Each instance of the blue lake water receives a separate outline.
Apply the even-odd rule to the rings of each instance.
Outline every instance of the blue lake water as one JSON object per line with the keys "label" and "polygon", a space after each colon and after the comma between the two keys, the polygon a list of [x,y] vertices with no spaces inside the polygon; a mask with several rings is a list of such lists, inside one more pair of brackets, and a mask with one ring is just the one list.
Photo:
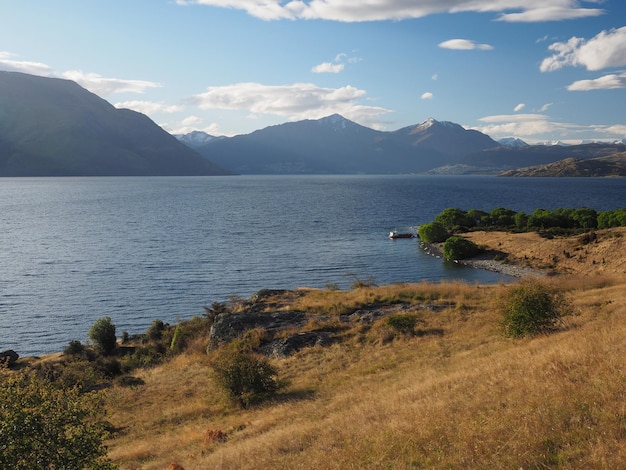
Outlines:
{"label": "blue lake water", "polygon": [[324,287],[334,283],[347,290],[357,278],[383,284],[429,280],[459,279],[474,283],[492,283],[507,280],[498,274],[442,262],[422,252],[416,240],[388,240],[387,232],[429,222],[446,207],[486,210],[503,207],[531,212],[536,208],[587,207],[603,210],[626,206],[626,179],[549,178],[540,179],[454,176],[242,176],[232,177],[104,178],[0,178],[0,350],[13,349],[23,356],[59,351],[74,339],[85,341],[90,327],[99,317],[110,316],[120,332],[141,333],[157,318],[172,323],[204,313],[202,307],[234,295],[247,297],[262,288]]}

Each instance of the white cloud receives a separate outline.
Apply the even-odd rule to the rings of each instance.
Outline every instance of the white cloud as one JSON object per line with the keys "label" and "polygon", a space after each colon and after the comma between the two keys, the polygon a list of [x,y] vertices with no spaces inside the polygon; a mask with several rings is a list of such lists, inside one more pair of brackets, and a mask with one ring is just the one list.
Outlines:
{"label": "white cloud", "polygon": [[599,16],[605,12],[600,9],[593,9],[575,8],[569,5],[562,6],[557,3],[565,3],[569,4],[576,3],[571,1],[565,2],[550,1],[545,3],[546,7],[540,7],[530,8],[519,13],[502,14],[499,20],[511,22],[534,22],[553,21],[584,18],[592,16]]}
{"label": "white cloud", "polygon": [[499,138],[513,135],[525,138],[529,141],[543,140],[541,141],[560,140],[571,143],[579,143],[583,140],[592,138],[600,134],[604,135],[606,140],[621,139],[626,136],[626,125],[622,124],[604,125],[583,125],[554,121],[549,116],[542,114],[516,114],[512,115],[501,115],[487,116],[479,119],[479,121],[486,124],[474,128],[494,138]]}
{"label": "white cloud", "polygon": [[626,125],[618,124],[616,125],[612,125],[605,128],[602,130],[607,134],[617,136],[622,138],[626,137]]}
{"label": "white cloud", "polygon": [[290,85],[280,85],[274,86],[255,83],[239,83],[231,85],[214,87],[209,87],[206,92],[193,96],[188,100],[189,104],[197,106],[202,109],[246,110],[254,114],[262,114],[286,117],[290,120],[318,119],[334,113],[339,113],[347,118],[365,125],[376,125],[378,116],[390,112],[390,110],[378,107],[360,105],[356,102],[365,96],[366,92],[349,85],[341,88],[323,88],[311,83],[297,83]]}
{"label": "white cloud", "polygon": [[426,92],[422,94],[421,97],[422,100],[426,100],[433,99],[434,97],[433,93],[429,92]]}
{"label": "white cloud", "polygon": [[553,104],[554,103],[545,103],[539,110],[539,112],[544,112],[548,110]]}
{"label": "white cloud", "polygon": [[313,67],[311,72],[318,73],[338,73],[344,70],[344,64],[338,63],[333,64],[329,62],[325,62],[320,64]]}
{"label": "white cloud", "polygon": [[518,112],[522,110],[525,106],[525,104],[524,103],[520,103],[514,107],[514,112]]}
{"label": "white cloud", "polygon": [[486,44],[479,44],[467,39],[451,39],[446,41],[442,42],[438,45],[441,48],[457,50],[476,50],[474,49],[483,50],[492,50],[493,46]]}
{"label": "white cloud", "polygon": [[249,14],[264,20],[297,19],[320,19],[347,22],[390,20],[398,20],[423,17],[434,14],[466,12],[499,13],[498,20],[509,22],[536,22],[582,18],[601,15],[605,11],[601,9],[582,8],[579,0],[423,0],[410,2],[405,0],[378,0],[366,2],[358,2],[351,0],[175,0],[178,5],[187,5],[194,4],[244,10]]}
{"label": "white cloud", "polygon": [[42,76],[49,76],[53,74],[52,68],[45,64],[37,62],[23,61],[13,59],[18,55],[4,51],[0,51],[0,70],[20,72],[25,73]]}
{"label": "white cloud", "polygon": [[566,88],[570,91],[584,91],[604,89],[611,89],[626,88],[626,72],[620,72],[622,73],[610,74],[595,79],[575,81]]}
{"label": "white cloud", "polygon": [[438,74],[433,74],[431,78],[434,82],[435,81],[438,79]]}
{"label": "white cloud", "polygon": [[626,66],[626,26],[601,32],[589,40],[582,38],[572,37],[566,42],[558,42],[550,45],[548,49],[556,53],[546,58],[541,62],[540,68],[541,72],[555,71],[567,66],[582,66],[591,71],[595,71],[610,67],[617,67]]}
{"label": "white cloud", "polygon": [[63,77],[74,81],[90,91],[102,97],[106,97],[112,94],[124,92],[142,93],[149,88],[158,88],[163,86],[157,83],[148,81],[111,78],[106,78],[94,73],[87,73],[78,70],[74,71],[67,71],[62,74]]}
{"label": "white cloud", "polygon": [[345,67],[344,63],[355,63],[361,60],[359,57],[353,56],[349,56],[348,54],[341,52],[343,53],[338,53],[335,57],[334,62],[324,62],[320,64],[313,67],[311,72],[318,73],[339,73],[343,71]]}
{"label": "white cloud", "polygon": [[523,137],[553,134],[569,135],[580,130],[581,126],[553,121],[547,116],[542,114],[516,114],[512,115],[495,115],[481,118],[478,120],[487,124],[476,129],[491,136],[501,137],[514,135]]}
{"label": "white cloud", "polygon": [[131,109],[147,115],[154,113],[171,113],[183,111],[183,106],[177,105],[168,105],[161,103],[133,100],[135,101],[128,101],[115,103],[114,107],[119,108]]}
{"label": "white cloud", "polygon": [[223,135],[218,124],[214,123],[207,125],[204,124],[204,120],[197,116],[191,115],[174,124],[166,123],[159,124],[161,127],[171,134],[186,134],[195,131],[203,131],[210,135],[217,136]]}

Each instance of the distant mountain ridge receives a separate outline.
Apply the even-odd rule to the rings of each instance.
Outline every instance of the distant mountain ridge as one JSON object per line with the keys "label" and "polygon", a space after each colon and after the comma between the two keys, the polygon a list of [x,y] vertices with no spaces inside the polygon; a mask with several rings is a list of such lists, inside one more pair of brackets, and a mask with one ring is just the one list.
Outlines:
{"label": "distant mountain ridge", "polygon": [[63,176],[202,175],[227,174],[231,173],[212,163],[173,137],[144,115],[127,109],[117,109],[109,103],[71,81],[13,72],[0,71],[0,176]]}
{"label": "distant mountain ridge", "polygon": [[626,152],[613,154],[609,156],[586,159],[568,158],[549,164],[507,171],[502,173],[501,176],[534,177],[626,177]]}
{"label": "distant mountain ridge", "polygon": [[391,132],[379,131],[362,126],[339,115],[335,114],[318,120],[306,120],[282,124],[255,131],[249,134],[209,141],[200,145],[191,144],[194,149],[214,162],[237,173],[248,174],[353,174],[357,173],[374,174],[418,173],[456,161],[460,156],[499,146],[492,138],[474,130],[467,130],[455,123],[437,121],[431,118],[418,125],[410,126]]}
{"label": "distant mountain ridge", "polygon": [[196,134],[177,137],[214,162],[237,173],[250,174],[404,174],[416,173],[465,175],[463,174],[496,174],[507,170],[547,164],[568,158],[587,159],[609,155],[626,150],[622,143],[593,143],[574,145],[530,145],[518,138],[510,138],[497,142],[478,131],[465,129],[458,124],[430,118],[421,123],[392,131],[378,131],[362,126],[339,115],[335,114],[318,120],[306,120],[271,126],[245,135],[217,138],[204,133],[204,138]]}

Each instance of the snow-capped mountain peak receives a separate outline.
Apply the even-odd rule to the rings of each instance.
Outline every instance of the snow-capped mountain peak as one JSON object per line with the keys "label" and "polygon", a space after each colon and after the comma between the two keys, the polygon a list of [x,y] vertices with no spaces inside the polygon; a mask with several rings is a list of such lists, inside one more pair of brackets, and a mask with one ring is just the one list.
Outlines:
{"label": "snow-capped mountain peak", "polygon": [[527,147],[530,145],[521,139],[514,137],[506,137],[508,138],[503,138],[498,140],[498,143],[505,147],[518,148]]}
{"label": "snow-capped mountain peak", "polygon": [[206,144],[215,139],[216,137],[210,135],[205,132],[201,131],[193,131],[186,134],[180,134],[174,135],[178,140],[190,146],[198,146]]}

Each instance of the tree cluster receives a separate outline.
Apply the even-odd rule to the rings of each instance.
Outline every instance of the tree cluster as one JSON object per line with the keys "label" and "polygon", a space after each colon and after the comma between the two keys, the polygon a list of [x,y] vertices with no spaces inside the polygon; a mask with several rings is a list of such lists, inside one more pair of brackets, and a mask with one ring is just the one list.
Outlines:
{"label": "tree cluster", "polygon": [[626,226],[626,208],[598,212],[591,208],[559,208],[552,210],[540,208],[536,209],[530,214],[505,208],[499,207],[488,212],[476,209],[466,211],[456,208],[447,208],[435,217],[434,221],[450,233],[463,232],[473,230],[511,230],[523,232],[528,231],[565,230],[574,231],[581,231]]}

